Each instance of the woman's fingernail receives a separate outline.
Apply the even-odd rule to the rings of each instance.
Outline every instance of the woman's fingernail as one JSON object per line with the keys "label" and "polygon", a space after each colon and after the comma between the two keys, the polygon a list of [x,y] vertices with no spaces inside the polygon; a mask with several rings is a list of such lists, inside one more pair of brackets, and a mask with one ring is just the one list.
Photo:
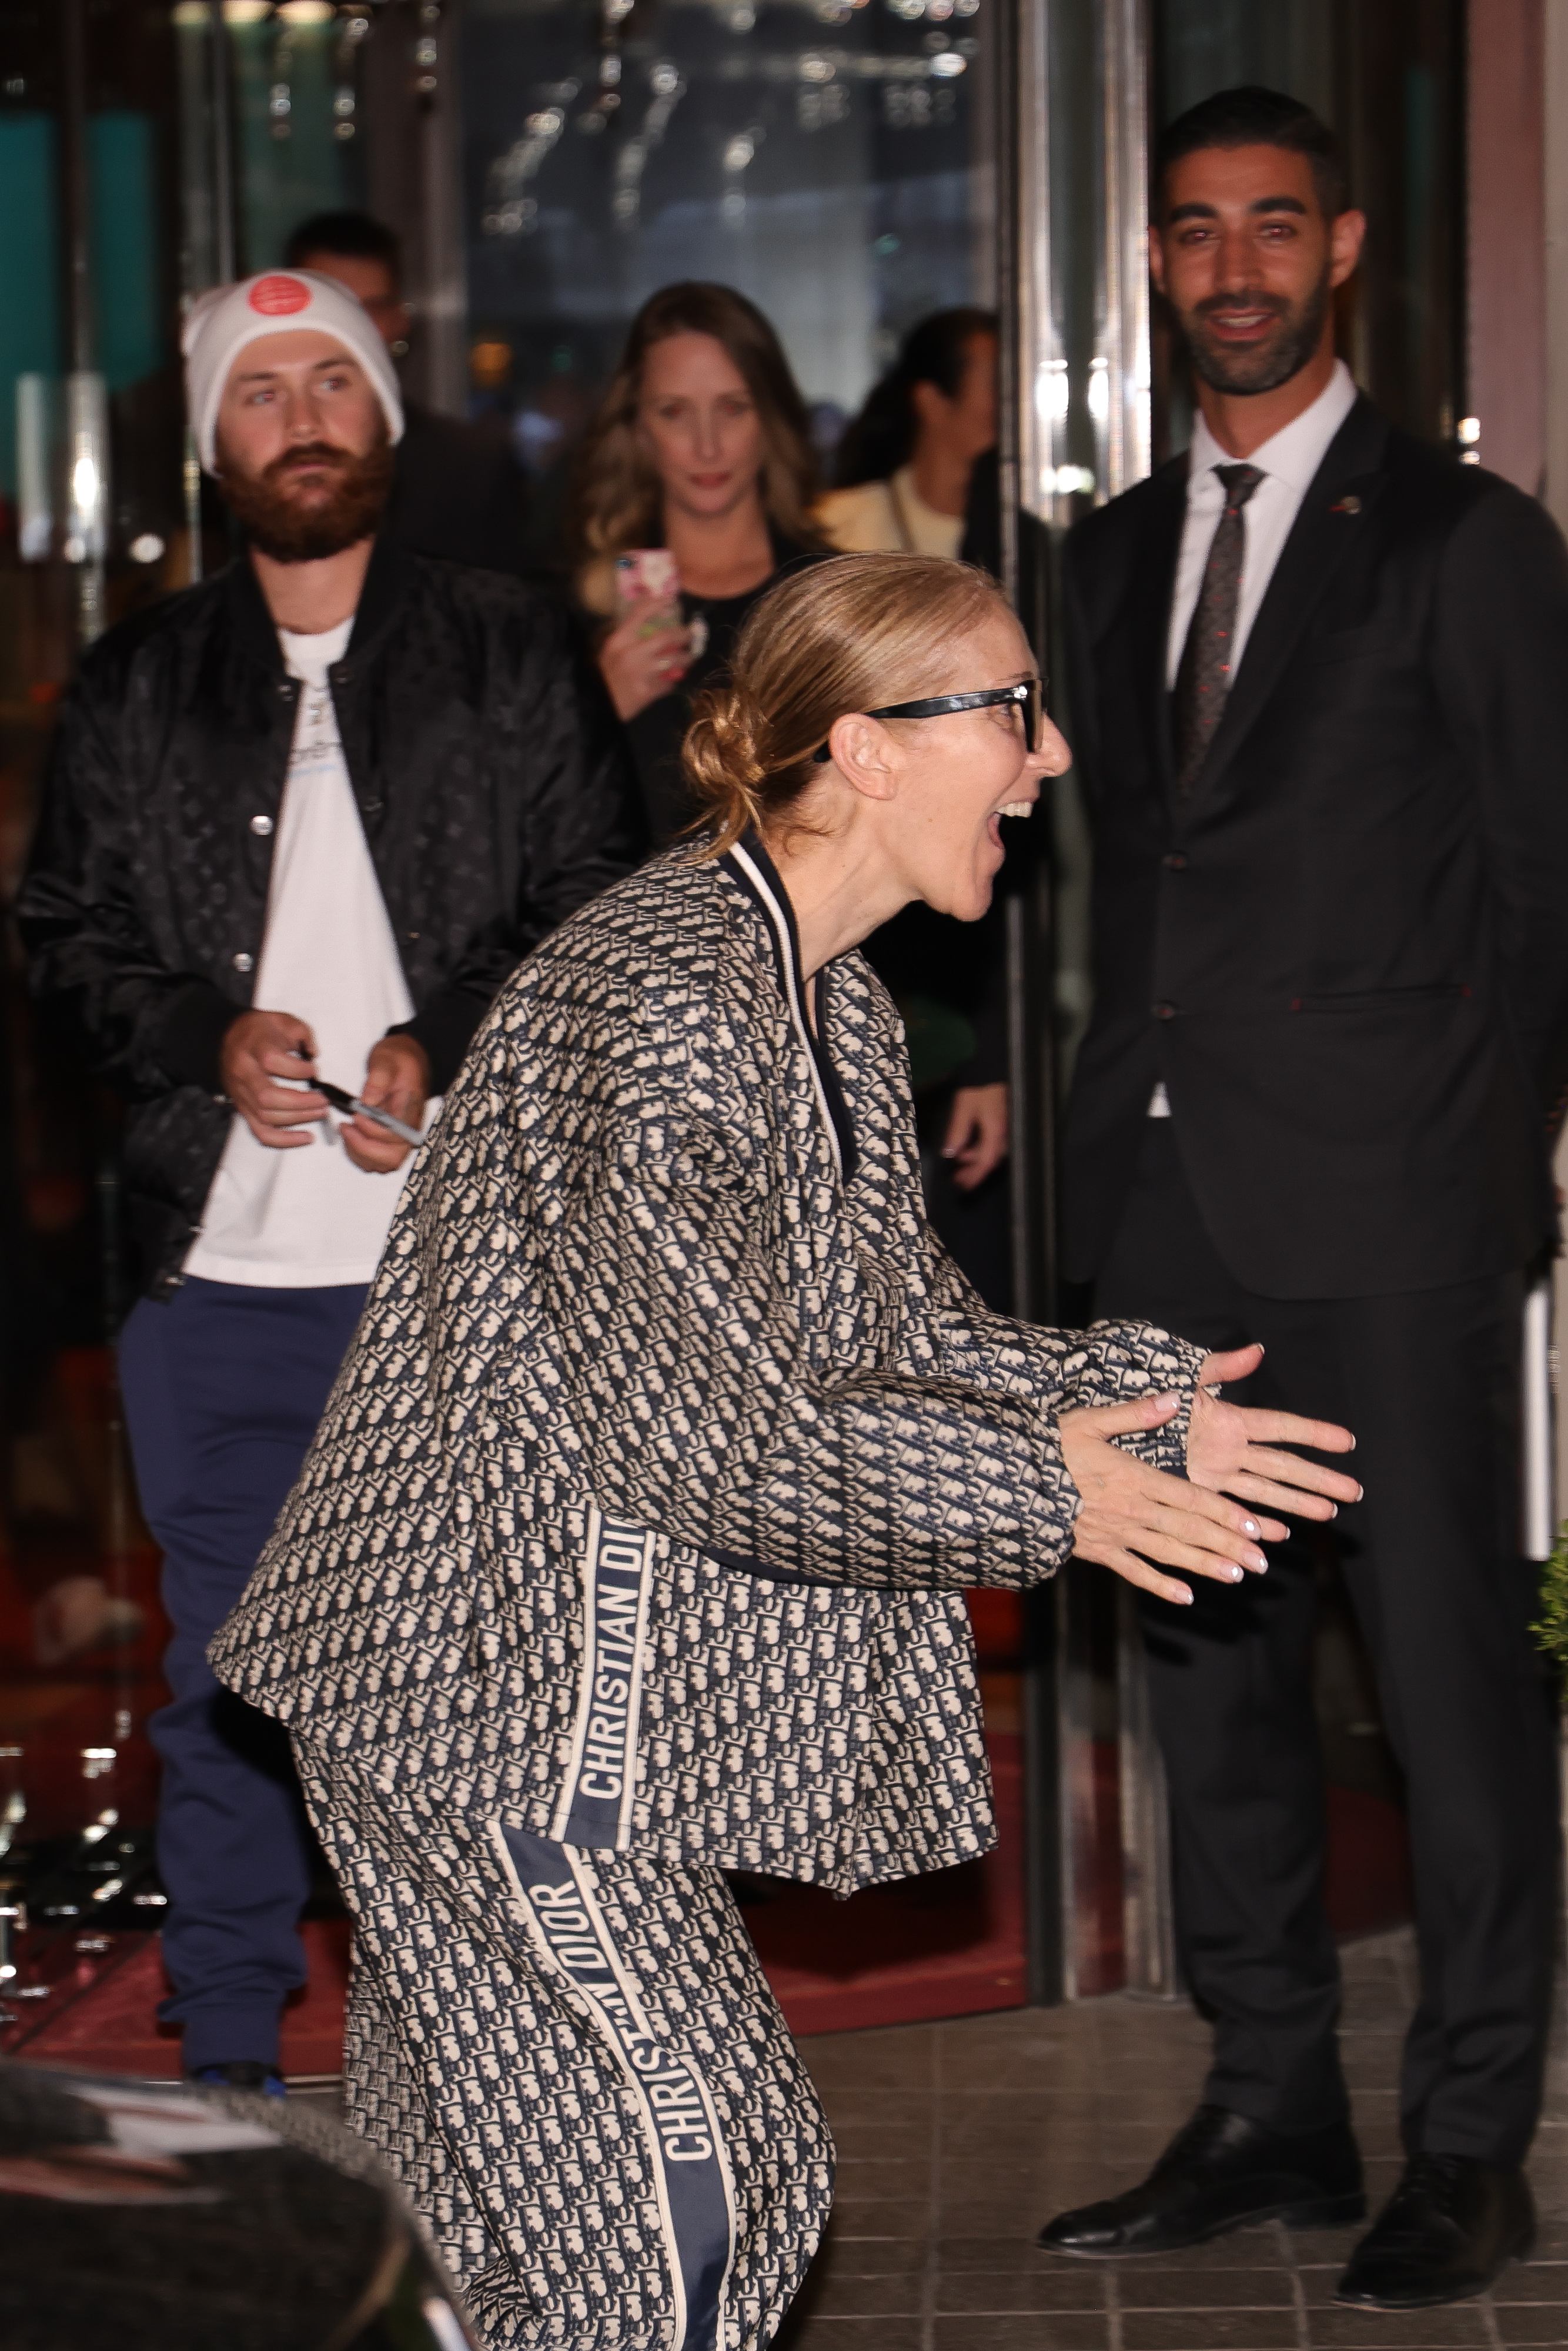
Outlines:
{"label": "woman's fingernail", "polygon": [[1239,1583],[1243,1580],[1245,1571],[1241,1565],[1231,1565],[1228,1571],[1231,1582]]}
{"label": "woman's fingernail", "polygon": [[1364,1486],[1358,1485],[1356,1499],[1358,1502],[1364,1498]]}

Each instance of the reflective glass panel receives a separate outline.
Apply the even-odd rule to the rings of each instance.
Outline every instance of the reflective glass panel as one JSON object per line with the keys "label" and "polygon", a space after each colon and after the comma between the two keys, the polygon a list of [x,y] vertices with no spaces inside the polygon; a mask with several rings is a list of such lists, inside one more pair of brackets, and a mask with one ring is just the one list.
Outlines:
{"label": "reflective glass panel", "polygon": [[827,447],[915,320],[932,310],[991,298],[993,188],[987,160],[986,0],[639,0],[585,8],[580,0],[477,0],[465,12],[463,39],[465,231],[476,406],[507,413],[524,462],[541,475],[558,460],[609,374],[630,319],[651,292],[678,278],[716,279],[750,296],[777,327]]}

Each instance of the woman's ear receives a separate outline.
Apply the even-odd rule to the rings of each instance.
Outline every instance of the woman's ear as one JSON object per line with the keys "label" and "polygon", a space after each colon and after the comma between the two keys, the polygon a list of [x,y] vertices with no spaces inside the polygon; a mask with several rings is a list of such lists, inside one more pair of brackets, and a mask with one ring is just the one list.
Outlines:
{"label": "woman's ear", "polygon": [[888,800],[895,797],[900,762],[894,740],[884,727],[862,714],[848,714],[835,721],[827,738],[834,767],[848,784],[862,796],[874,800]]}
{"label": "woman's ear", "polygon": [[936,382],[923,380],[915,381],[910,388],[910,402],[912,410],[919,423],[925,428],[938,428],[948,420],[954,404]]}

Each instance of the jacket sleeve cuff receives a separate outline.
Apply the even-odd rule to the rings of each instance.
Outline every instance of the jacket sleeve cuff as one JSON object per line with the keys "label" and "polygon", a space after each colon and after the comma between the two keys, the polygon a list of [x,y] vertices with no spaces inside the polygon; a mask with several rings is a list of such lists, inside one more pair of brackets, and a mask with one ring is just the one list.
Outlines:
{"label": "jacket sleeve cuff", "polygon": [[1174,1418],[1152,1429],[1129,1432],[1110,1440],[1154,1468],[1185,1478],[1186,1443],[1198,1370],[1205,1359],[1204,1349],[1149,1324],[1108,1319],[1092,1324],[1085,1336],[1084,1356],[1074,1368],[1062,1405],[1092,1405],[1131,1402],[1145,1395],[1170,1392],[1180,1399]]}
{"label": "jacket sleeve cuff", "polygon": [[215,1096],[222,1095],[221,1050],[227,1030],[246,1008],[233,1002],[208,980],[193,977],[179,986],[163,1015],[156,1047],[157,1060],[176,1082],[193,1084]]}
{"label": "jacket sleeve cuff", "polygon": [[445,1094],[456,1075],[474,1035],[488,1008],[488,1001],[463,988],[450,988],[437,995],[409,1021],[393,1026],[387,1034],[409,1036],[423,1048],[430,1066],[430,1089],[432,1096]]}

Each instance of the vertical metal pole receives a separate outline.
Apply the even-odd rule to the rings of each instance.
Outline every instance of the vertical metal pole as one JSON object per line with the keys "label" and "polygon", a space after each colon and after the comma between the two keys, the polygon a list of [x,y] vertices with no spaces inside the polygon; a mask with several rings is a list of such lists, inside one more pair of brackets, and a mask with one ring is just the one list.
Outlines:
{"label": "vertical metal pole", "polygon": [[[1149,473],[1151,457],[1150,332],[1146,234],[1148,205],[1148,11],[1145,0],[1107,0],[1103,11],[1101,69],[1103,130],[1104,243],[1099,354],[1104,375],[1101,470],[1103,496],[1113,498]],[[1176,1997],[1179,1988],[1172,1892],[1168,1795],[1164,1767],[1150,1713],[1140,1615],[1134,1594],[1124,1591],[1117,1605],[1117,1677],[1124,1961],[1127,1989],[1158,1997]]]}
{"label": "vertical metal pole", "polygon": [[1104,263],[1102,350],[1106,363],[1108,404],[1103,477],[1105,496],[1117,496],[1150,471],[1150,331],[1146,225],[1147,222],[1148,17],[1146,0],[1106,0],[1102,11],[1102,79],[1103,111]]}
{"label": "vertical metal pole", "polygon": [[1521,1403],[1523,1453],[1521,1549],[1526,1559],[1543,1562],[1552,1552],[1557,1531],[1554,1503],[1555,1437],[1551,1355],[1552,1344],[1552,1280],[1550,1269],[1529,1288],[1524,1307]]}
{"label": "vertical metal pole", "polygon": [[229,44],[223,0],[210,0],[210,33],[214,246],[218,284],[230,283],[237,275],[235,196],[232,146]]}
{"label": "vertical metal pole", "polygon": [[67,317],[70,364],[73,371],[85,371],[93,366],[94,344],[89,237],[89,199],[86,140],[86,62],[84,0],[59,0],[62,81],[61,120],[63,220],[67,277]]}
{"label": "vertical metal pole", "polygon": [[69,371],[67,384],[68,454],[66,557],[73,567],[78,638],[82,646],[91,643],[103,628],[103,565],[109,498],[107,411],[103,382],[95,369],[96,345],[90,245],[90,193],[88,153],[85,0],[59,0],[61,87],[61,207],[66,270],[66,308]]}
{"label": "vertical metal pole", "polygon": [[[1019,514],[1028,488],[1022,472],[1026,411],[1034,369],[1034,224],[1030,213],[1045,136],[1044,118],[1027,95],[1022,57],[1038,47],[1046,0],[994,0],[993,62],[997,305],[999,319],[998,482],[1002,585],[1016,609],[1022,600]],[[1015,1311],[1026,1319],[1041,1319],[1054,1311],[1052,1213],[1054,1072],[1051,1018],[1051,878],[1047,861],[1038,860],[1026,885],[1006,898],[1010,1095],[1013,1110],[1009,1187]],[[1026,1780],[1026,1893],[1030,1998],[1046,2003],[1062,1998],[1063,1917],[1060,1815],[1055,1594],[1047,1587],[1028,1603],[1024,1688]]]}
{"label": "vertical metal pole", "polygon": [[[1020,351],[1019,235],[1019,68],[1021,13],[1039,0],[994,0],[994,49],[991,87],[996,98],[993,133],[996,183],[996,264],[997,300],[1000,328],[998,433],[1002,588],[1016,608],[1019,594],[1019,401],[1023,361]],[[1028,1311],[1020,1295],[1019,1311]]]}

